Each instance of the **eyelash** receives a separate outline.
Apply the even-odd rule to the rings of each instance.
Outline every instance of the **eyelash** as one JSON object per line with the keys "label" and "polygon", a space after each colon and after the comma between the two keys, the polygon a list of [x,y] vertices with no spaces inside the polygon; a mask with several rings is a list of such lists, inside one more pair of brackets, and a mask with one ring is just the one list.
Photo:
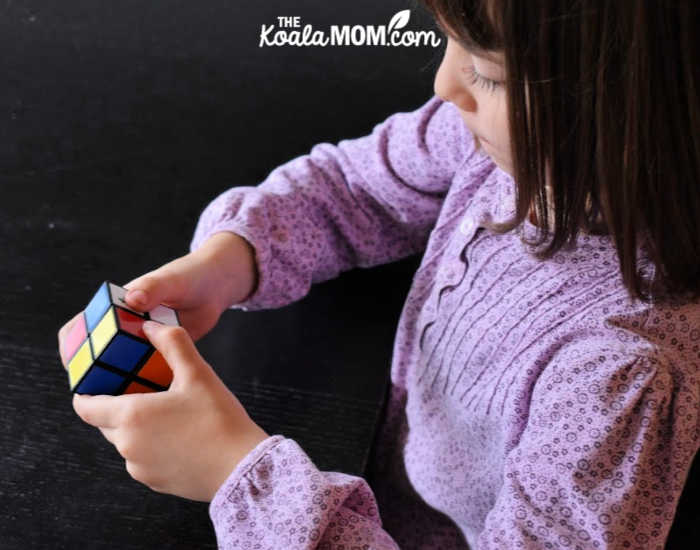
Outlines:
{"label": "eyelash", "polygon": [[500,88],[501,83],[483,76],[479,74],[473,66],[470,66],[466,71],[469,77],[471,85],[478,85],[483,88],[487,90],[489,93],[493,93],[499,86]]}

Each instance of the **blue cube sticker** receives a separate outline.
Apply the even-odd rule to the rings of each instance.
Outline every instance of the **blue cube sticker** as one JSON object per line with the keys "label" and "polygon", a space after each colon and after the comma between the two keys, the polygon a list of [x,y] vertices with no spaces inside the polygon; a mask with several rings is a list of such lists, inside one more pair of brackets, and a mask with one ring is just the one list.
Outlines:
{"label": "blue cube sticker", "polygon": [[116,393],[124,381],[124,377],[118,375],[100,367],[95,365],[85,377],[77,388],[76,393],[96,395],[99,394],[112,395]]}
{"label": "blue cube sticker", "polygon": [[110,298],[107,283],[103,283],[88,305],[85,310],[85,315],[88,332],[92,332],[110,306]]}

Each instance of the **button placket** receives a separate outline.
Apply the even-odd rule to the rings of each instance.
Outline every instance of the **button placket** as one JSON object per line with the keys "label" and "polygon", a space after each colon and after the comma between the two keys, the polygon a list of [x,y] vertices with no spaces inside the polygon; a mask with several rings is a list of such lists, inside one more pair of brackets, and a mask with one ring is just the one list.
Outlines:
{"label": "button placket", "polygon": [[477,224],[473,217],[467,215],[460,224],[459,229],[462,235],[463,235],[469,239],[472,237],[475,228]]}
{"label": "button placket", "polygon": [[[438,310],[444,307],[446,296],[459,287],[465,276],[468,265],[464,258],[465,248],[474,237],[479,226],[479,220],[476,216],[467,214],[459,223],[456,232],[453,228],[453,233],[449,236],[450,241],[443,255],[441,265],[436,274],[435,288],[436,292],[432,293],[431,300],[433,309],[431,315],[436,315]],[[421,335],[421,344],[425,334],[435,321],[434,319],[424,325]]]}
{"label": "button placket", "polygon": [[443,284],[452,287],[463,277],[465,267],[463,262],[459,257],[462,251],[467,244],[473,237],[478,226],[477,220],[473,216],[467,215],[461,221],[458,227],[458,233],[453,234],[451,238],[451,243],[446,252],[449,257],[445,265]]}

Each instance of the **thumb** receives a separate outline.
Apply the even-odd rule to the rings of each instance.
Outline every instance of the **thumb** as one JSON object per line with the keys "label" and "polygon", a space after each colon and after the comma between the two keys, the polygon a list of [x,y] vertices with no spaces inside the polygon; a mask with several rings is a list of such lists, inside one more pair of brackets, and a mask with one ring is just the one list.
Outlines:
{"label": "thumb", "polygon": [[127,290],[125,297],[127,304],[131,307],[139,311],[149,311],[162,303],[172,303],[174,306],[181,298],[182,291],[178,276],[165,270],[158,269],[133,280],[124,286]]}
{"label": "thumb", "polygon": [[170,326],[152,321],[144,321],[143,326],[144,332],[152,344],[161,354],[173,372],[173,380],[171,387],[181,385],[187,385],[200,373],[211,369],[201,356],[196,348],[192,339],[182,326]]}

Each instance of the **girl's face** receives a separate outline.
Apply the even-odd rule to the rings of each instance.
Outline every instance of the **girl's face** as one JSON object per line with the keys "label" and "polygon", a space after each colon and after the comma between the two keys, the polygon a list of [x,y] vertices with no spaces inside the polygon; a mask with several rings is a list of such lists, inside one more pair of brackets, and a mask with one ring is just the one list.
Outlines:
{"label": "girl's face", "polygon": [[478,56],[466,50],[451,36],[447,35],[447,45],[444,57],[435,78],[434,87],[435,94],[444,100],[454,104],[458,109],[467,127],[475,137],[477,148],[481,147],[501,169],[512,175],[512,168],[504,81],[506,77],[502,54],[492,53],[488,57]]}

